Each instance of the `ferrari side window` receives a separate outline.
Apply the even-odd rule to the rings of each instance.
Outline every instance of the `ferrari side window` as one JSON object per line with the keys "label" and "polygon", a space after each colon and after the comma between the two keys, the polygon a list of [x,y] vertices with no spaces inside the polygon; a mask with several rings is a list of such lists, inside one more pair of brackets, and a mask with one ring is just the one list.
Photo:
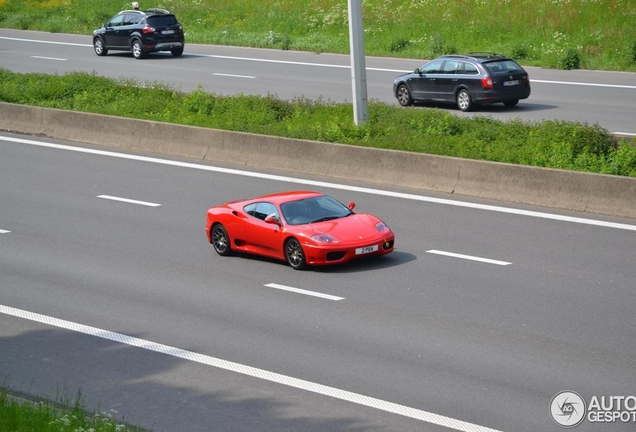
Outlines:
{"label": "ferrari side window", "polygon": [[262,220],[271,215],[278,217],[278,212],[276,207],[274,204],[266,202],[261,202],[256,204],[256,207],[253,216],[254,216]]}
{"label": "ferrari side window", "polygon": [[256,203],[252,203],[254,204],[250,204],[244,207],[243,209],[245,212],[246,213],[252,216],[255,216]]}

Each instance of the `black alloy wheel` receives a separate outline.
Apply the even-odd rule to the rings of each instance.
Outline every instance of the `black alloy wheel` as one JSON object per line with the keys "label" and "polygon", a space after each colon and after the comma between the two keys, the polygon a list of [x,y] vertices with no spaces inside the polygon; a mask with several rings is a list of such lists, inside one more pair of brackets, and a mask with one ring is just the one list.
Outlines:
{"label": "black alloy wheel", "polygon": [[231,254],[230,238],[226,230],[222,224],[218,223],[213,225],[211,234],[213,247],[218,254],[222,256],[227,256]]}
{"label": "black alloy wheel", "polygon": [[285,246],[285,255],[287,260],[289,264],[293,269],[300,270],[306,268],[306,261],[304,252],[300,243],[297,239],[292,237],[286,241]]}

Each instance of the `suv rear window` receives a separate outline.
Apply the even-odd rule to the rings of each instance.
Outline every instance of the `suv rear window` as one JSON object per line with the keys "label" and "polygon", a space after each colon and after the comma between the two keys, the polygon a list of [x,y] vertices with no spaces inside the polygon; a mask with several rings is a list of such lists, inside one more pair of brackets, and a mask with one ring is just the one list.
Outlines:
{"label": "suv rear window", "polygon": [[489,72],[494,73],[506,73],[510,71],[521,71],[521,69],[514,61],[510,60],[498,60],[484,63],[484,66],[487,68]]}
{"label": "suv rear window", "polygon": [[162,27],[177,24],[177,21],[174,15],[162,15],[160,16],[152,16],[147,18],[147,23],[154,27]]}

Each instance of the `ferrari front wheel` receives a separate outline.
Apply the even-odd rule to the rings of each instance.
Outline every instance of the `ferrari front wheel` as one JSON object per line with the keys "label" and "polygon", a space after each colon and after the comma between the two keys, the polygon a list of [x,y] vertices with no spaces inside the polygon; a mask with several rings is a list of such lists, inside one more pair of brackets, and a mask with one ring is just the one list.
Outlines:
{"label": "ferrari front wheel", "polygon": [[306,268],[306,261],[304,252],[300,243],[296,238],[291,238],[286,241],[285,246],[285,254],[287,261],[292,268],[297,270],[301,270]]}
{"label": "ferrari front wheel", "polygon": [[213,246],[215,250],[218,254],[222,256],[226,256],[231,254],[230,238],[225,228],[222,224],[218,223],[212,227],[212,233],[211,237]]}

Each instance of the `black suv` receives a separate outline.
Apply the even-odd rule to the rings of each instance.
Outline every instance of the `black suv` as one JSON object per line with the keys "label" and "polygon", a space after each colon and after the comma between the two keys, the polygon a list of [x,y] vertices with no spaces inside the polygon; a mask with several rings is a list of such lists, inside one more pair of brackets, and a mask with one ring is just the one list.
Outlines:
{"label": "black suv", "polygon": [[429,62],[412,73],[401,75],[394,80],[393,89],[394,94],[401,106],[408,106],[416,102],[447,102],[456,103],[459,109],[463,111],[470,111],[477,105],[485,105],[500,102],[509,107],[516,106],[520,99],[525,99],[529,97],[531,91],[528,73],[518,64],[511,59],[498,54],[486,53],[472,53],[468,55],[445,55]]}
{"label": "black suv", "polygon": [[184,50],[184,34],[182,25],[178,22],[175,16],[165,9],[150,9],[146,11],[132,10],[121,11],[101,27],[93,31],[93,44],[95,52],[98,56],[105,56],[109,50],[119,50],[132,51],[134,57],[138,59],[144,58],[148,52],[169,51],[176,57],[181,56]]}

